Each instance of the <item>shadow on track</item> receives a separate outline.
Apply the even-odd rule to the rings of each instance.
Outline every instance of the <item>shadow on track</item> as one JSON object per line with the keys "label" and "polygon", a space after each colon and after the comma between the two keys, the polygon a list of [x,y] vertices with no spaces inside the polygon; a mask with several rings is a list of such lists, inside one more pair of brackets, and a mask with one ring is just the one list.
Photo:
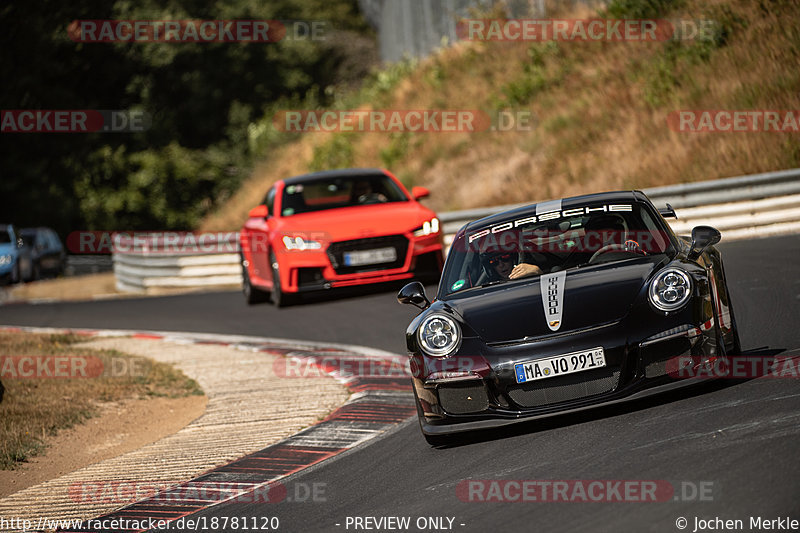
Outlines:
{"label": "shadow on track", "polygon": [[[652,396],[614,405],[594,408],[584,411],[524,422],[494,429],[464,432],[456,435],[446,444],[433,446],[437,449],[448,449],[544,432],[556,429],[633,413],[679,401],[705,395],[738,386],[758,378],[715,379],[660,393]],[[756,357],[773,357],[788,351],[784,348],[762,347],[741,352],[741,356]]]}
{"label": "shadow on track", "polygon": [[[394,295],[406,284],[415,280],[413,278],[406,280],[338,288],[302,293],[286,307],[301,307],[305,305],[309,305],[344,300],[351,300],[384,293]],[[426,285],[426,294],[435,294],[437,289],[437,285]],[[254,304],[254,307],[262,305],[268,306],[273,305],[268,301]]]}

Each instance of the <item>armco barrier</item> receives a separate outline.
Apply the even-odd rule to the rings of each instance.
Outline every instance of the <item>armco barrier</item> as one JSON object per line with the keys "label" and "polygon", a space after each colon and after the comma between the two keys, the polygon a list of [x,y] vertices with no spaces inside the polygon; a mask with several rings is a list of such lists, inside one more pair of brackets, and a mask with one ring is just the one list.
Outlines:
{"label": "armco barrier", "polygon": [[64,273],[65,276],[76,276],[108,272],[113,271],[113,264],[111,256],[105,255],[68,255]]}
{"label": "armco barrier", "polygon": [[216,243],[204,243],[204,247],[227,250],[221,253],[211,253],[200,251],[171,255],[158,252],[160,235],[154,234],[147,236],[137,235],[134,240],[129,236],[115,235],[113,261],[117,290],[129,292],[152,293],[173,289],[241,284],[241,269],[238,252],[226,251],[237,248],[237,234],[231,234]]}
{"label": "armco barrier", "polygon": [[[675,209],[679,219],[667,219],[678,234],[690,232],[692,227],[703,224],[714,226],[724,232],[723,239],[729,240],[800,232],[800,168],[747,176],[645,189],[644,191],[657,207],[663,207],[668,203]],[[446,236],[444,241],[449,245],[455,233],[467,222],[527,204],[514,204],[444,213],[439,216]]]}
{"label": "armco barrier", "polygon": [[[723,232],[724,240],[731,240],[783,234],[800,233],[800,168],[747,176],[647,189],[643,190],[659,208],[669,203],[676,211],[679,219],[668,219],[671,225],[678,234],[690,233],[692,227],[704,224],[716,227]],[[168,255],[150,252],[148,244],[126,242],[121,248],[129,251],[112,255],[118,290],[133,292],[157,292],[170,289],[241,284],[241,269],[237,252]],[[526,204],[517,204],[443,213],[439,215],[445,235],[445,243],[449,246],[455,233],[467,222]],[[225,243],[234,244],[235,235],[230,235]]]}

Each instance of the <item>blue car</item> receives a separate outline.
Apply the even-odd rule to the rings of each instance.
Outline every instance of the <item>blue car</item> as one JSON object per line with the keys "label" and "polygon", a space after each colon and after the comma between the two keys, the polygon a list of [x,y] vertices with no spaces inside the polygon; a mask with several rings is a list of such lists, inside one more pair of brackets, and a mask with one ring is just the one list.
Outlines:
{"label": "blue car", "polygon": [[49,228],[40,227],[36,228],[23,228],[17,233],[22,243],[22,247],[19,251],[20,274],[23,281],[33,281],[48,277],[57,277],[63,274],[66,264],[66,255],[64,247],[55,231]]}
{"label": "blue car", "polygon": [[3,223],[0,227],[0,283],[5,284],[20,282],[20,271],[19,262],[21,242],[13,225]]}

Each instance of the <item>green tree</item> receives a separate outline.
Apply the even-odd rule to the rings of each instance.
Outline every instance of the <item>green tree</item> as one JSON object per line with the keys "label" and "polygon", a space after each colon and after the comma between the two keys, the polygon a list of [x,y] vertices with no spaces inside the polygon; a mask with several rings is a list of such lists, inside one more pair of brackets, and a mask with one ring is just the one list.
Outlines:
{"label": "green tree", "polygon": [[[188,229],[237,187],[252,163],[247,128],[279,101],[297,101],[298,94],[325,103],[325,88],[361,75],[352,71],[347,35],[363,37],[371,35],[353,0],[273,0],[268,3],[238,0],[211,3],[194,0],[145,1],[134,4],[126,1],[82,0],[67,3],[51,1],[12,2],[0,7],[0,19],[4,32],[0,63],[7,75],[0,89],[0,109],[140,109],[152,116],[151,129],[138,133],[57,134],[53,133],[2,133],[0,195],[1,220],[24,225],[51,225],[64,235],[75,229]],[[324,21],[327,40],[315,41],[288,38],[276,43],[83,43],[71,41],[66,30],[72,20],[174,20],[178,19]]]}

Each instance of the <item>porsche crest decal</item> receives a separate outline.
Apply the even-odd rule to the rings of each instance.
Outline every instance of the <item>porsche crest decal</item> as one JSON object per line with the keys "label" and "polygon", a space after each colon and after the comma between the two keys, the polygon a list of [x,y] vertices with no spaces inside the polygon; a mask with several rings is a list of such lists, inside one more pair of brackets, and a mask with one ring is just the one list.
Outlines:
{"label": "porsche crest decal", "polygon": [[543,306],[547,323],[550,330],[556,331],[560,328],[562,320],[564,287],[565,288],[566,271],[561,271],[551,274],[545,274],[541,276],[540,282]]}

